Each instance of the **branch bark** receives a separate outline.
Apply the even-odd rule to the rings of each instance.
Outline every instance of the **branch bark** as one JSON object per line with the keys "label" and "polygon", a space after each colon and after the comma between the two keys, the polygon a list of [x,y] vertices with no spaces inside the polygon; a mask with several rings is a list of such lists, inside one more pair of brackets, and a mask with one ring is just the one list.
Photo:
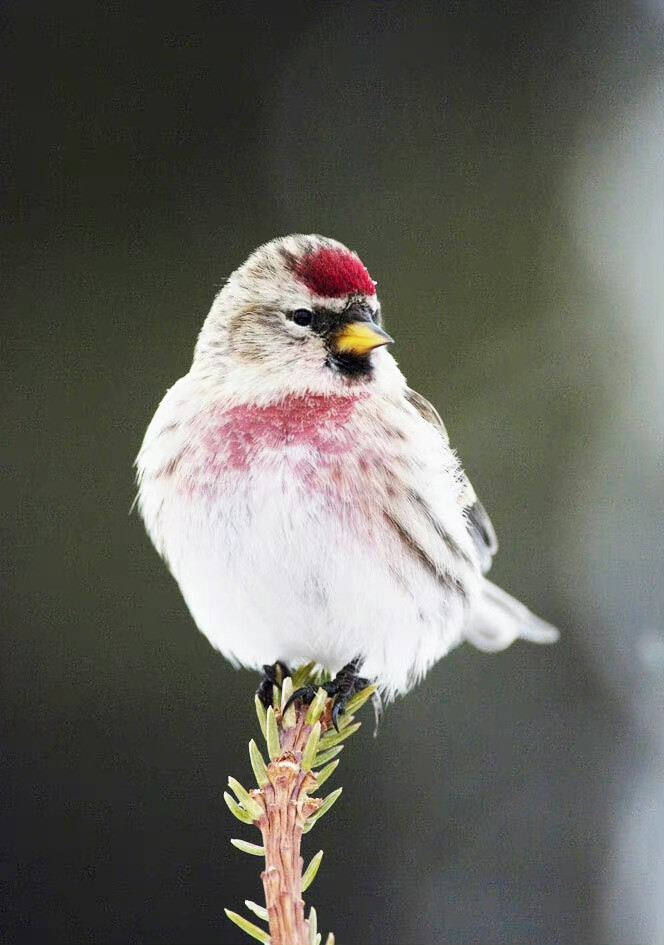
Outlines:
{"label": "branch bark", "polygon": [[306,723],[307,706],[299,706],[295,726],[285,730],[279,725],[282,754],[267,766],[268,784],[261,790],[266,815],[257,823],[263,838],[265,853],[265,869],[261,875],[269,919],[271,945],[309,945],[310,938],[309,922],[305,919],[302,892],[303,859],[300,852],[302,835],[307,820],[322,805],[322,800],[308,796],[317,787],[317,777],[314,772],[302,769],[302,756],[314,727]]}
{"label": "branch bark", "polygon": [[[259,787],[247,791],[233,776],[228,782],[237,799],[225,792],[224,798],[232,814],[244,824],[252,824],[260,830],[263,840],[262,847],[237,838],[230,842],[245,853],[265,856],[265,868],[261,875],[265,894],[265,907],[247,900],[248,909],[269,925],[269,932],[229,909],[225,910],[228,918],[255,939],[266,945],[321,945],[316,913],[313,907],[306,918],[303,892],[314,879],[323,855],[322,849],[315,855],[304,875],[301,848],[302,837],[333,805],[341,794],[340,786],[324,799],[311,796],[334,772],[338,764],[335,756],[345,747],[341,744],[360,727],[353,714],[375,693],[375,686],[367,687],[349,700],[338,731],[333,730],[332,701],[322,687],[309,707],[298,700],[284,714],[279,707],[285,705],[293,691],[293,680],[288,676],[274,689],[273,704],[266,710],[257,696],[256,708],[270,759],[267,764],[253,738],[249,744],[250,761]],[[306,683],[313,667],[307,665],[295,678],[299,684]],[[334,936],[330,932],[325,945],[334,945]]]}

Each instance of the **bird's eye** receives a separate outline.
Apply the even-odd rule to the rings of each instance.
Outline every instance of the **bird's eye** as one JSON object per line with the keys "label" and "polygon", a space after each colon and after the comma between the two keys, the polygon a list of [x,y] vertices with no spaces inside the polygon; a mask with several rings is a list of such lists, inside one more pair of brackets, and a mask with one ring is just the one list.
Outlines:
{"label": "bird's eye", "polygon": [[299,309],[291,313],[290,318],[296,324],[300,326],[308,326],[312,324],[313,318],[313,314],[311,311],[304,309]]}

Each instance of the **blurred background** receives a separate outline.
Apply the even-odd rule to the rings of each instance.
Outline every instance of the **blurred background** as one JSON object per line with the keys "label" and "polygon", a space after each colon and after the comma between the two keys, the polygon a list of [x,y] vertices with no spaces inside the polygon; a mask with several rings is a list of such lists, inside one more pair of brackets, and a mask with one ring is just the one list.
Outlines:
{"label": "blurred background", "polygon": [[441,662],[409,697],[390,707],[379,739],[365,726],[343,755],[343,800],[305,842],[305,859],[322,845],[327,853],[312,895],[322,925],[343,943],[544,943],[613,945],[664,942],[664,652],[663,605],[664,277],[664,7],[660,1],[603,4],[448,2],[71,4],[7,0],[2,5],[2,313],[4,460],[1,698],[0,931],[5,943],[237,943],[241,937],[221,911],[261,897],[258,863],[228,846],[239,829],[220,798],[228,773],[248,781],[247,741],[257,733],[252,704],[256,675],[232,670],[196,630],[175,586],[133,513],[133,462],[146,426],[166,388],[188,369],[197,331],[220,284],[259,242],[293,231],[325,233],[355,248],[377,280],[395,353],[411,384],[437,405],[502,541],[492,577],[564,631],[555,648],[518,645],[494,657],[463,647]]}

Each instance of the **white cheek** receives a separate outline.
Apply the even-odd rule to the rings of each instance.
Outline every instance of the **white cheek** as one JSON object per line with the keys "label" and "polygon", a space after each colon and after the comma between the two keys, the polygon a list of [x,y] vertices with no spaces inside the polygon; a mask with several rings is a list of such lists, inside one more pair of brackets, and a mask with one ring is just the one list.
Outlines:
{"label": "white cheek", "polygon": [[281,322],[280,326],[282,334],[294,341],[298,341],[304,344],[310,338],[314,336],[311,328],[307,326],[300,326],[296,324],[291,320],[284,317]]}

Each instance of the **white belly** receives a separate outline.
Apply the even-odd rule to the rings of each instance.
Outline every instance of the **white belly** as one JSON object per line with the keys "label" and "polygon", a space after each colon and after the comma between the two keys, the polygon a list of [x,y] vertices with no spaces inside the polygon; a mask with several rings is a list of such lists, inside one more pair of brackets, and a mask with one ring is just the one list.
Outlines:
{"label": "white belly", "polygon": [[326,494],[303,488],[286,461],[281,467],[259,475],[236,474],[224,484],[223,496],[190,496],[170,491],[161,508],[159,525],[163,550],[196,623],[215,648],[236,663],[256,668],[279,659],[294,666],[314,660],[333,672],[358,655],[364,659],[362,674],[379,681],[388,695],[406,691],[438,659],[460,640],[466,612],[462,599],[431,576],[420,563],[405,556],[398,538],[382,527],[372,530],[352,521]]}

